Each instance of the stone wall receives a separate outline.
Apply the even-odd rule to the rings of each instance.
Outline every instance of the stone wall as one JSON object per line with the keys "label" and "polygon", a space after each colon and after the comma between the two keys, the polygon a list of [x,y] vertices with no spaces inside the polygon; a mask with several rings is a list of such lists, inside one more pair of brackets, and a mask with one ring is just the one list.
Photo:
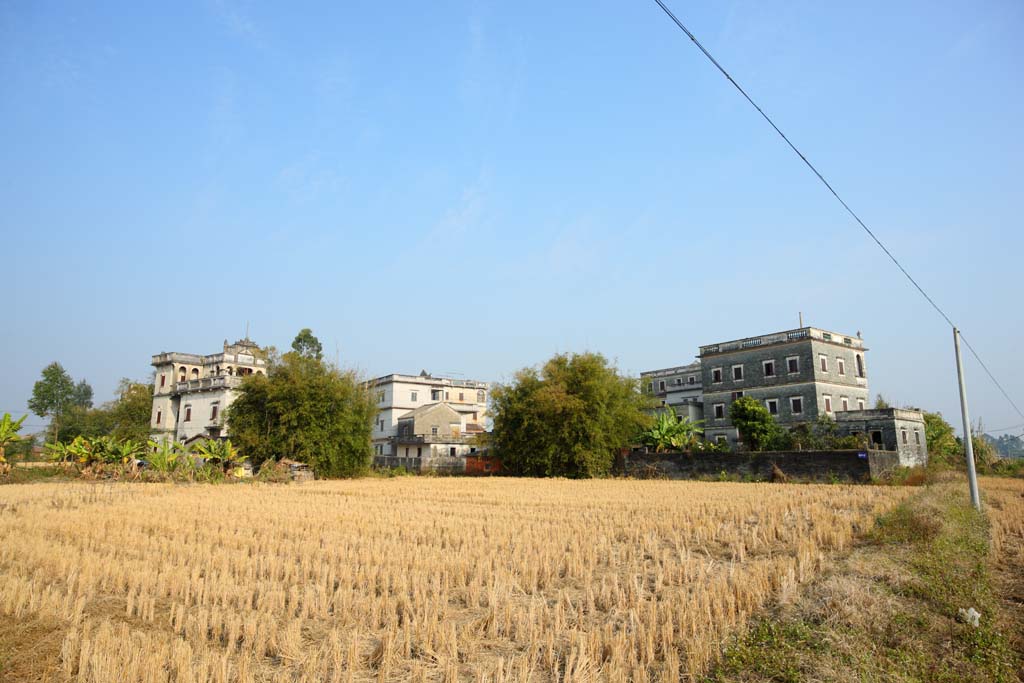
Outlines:
{"label": "stone wall", "polygon": [[873,477],[880,477],[900,463],[896,452],[879,451],[841,450],[837,451],[798,451],[780,452],[691,454],[683,453],[631,453],[621,456],[617,464],[618,473],[637,478],[691,479],[725,477],[767,481],[772,480],[775,466],[792,481],[822,481],[867,482]]}
{"label": "stone wall", "polygon": [[418,473],[433,472],[443,474],[464,474],[466,470],[466,458],[458,456],[453,457],[447,456],[403,457],[388,455],[375,455],[372,462],[375,467],[392,468],[403,467],[409,471]]}

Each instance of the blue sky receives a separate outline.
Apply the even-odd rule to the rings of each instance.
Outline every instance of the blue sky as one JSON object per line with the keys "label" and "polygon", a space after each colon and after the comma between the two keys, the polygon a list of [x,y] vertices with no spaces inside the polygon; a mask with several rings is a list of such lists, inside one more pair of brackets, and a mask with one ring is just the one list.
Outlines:
{"label": "blue sky", "polygon": [[[146,378],[150,355],[167,350],[211,353],[249,328],[257,342],[286,347],[300,327],[311,327],[332,354],[369,375],[427,370],[498,381],[559,351],[599,350],[630,372],[690,362],[700,344],[795,327],[800,310],[808,324],[865,336],[872,392],[959,418],[951,332],[777,137],[652,2],[524,2],[330,3],[276,7],[243,2],[121,3],[0,2],[0,215],[7,313],[1,343],[0,409],[21,412],[43,365],[57,359],[107,401],[120,377]],[[1024,4],[1012,2],[670,2],[679,16],[796,142],[959,325],[1022,407],[1024,367],[1015,356],[1024,328],[1021,312],[1021,218]],[[966,362],[973,414],[993,428],[1023,423],[971,359]]]}

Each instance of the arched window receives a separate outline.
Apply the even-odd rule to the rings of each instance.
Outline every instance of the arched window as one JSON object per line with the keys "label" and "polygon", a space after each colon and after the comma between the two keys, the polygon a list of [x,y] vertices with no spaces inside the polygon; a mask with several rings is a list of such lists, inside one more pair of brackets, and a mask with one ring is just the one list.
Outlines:
{"label": "arched window", "polygon": [[232,366],[228,366],[227,369],[227,374],[230,376],[234,374],[234,370]]}
{"label": "arched window", "polygon": [[185,382],[187,378],[187,372],[186,367],[182,366],[179,371],[179,382]]}
{"label": "arched window", "polygon": [[191,370],[191,377],[194,381],[195,380],[199,379],[199,371],[196,367]]}
{"label": "arched window", "polygon": [[864,376],[864,366],[862,357],[859,353],[856,356],[857,376],[863,378]]}
{"label": "arched window", "polygon": [[485,400],[485,393],[482,389],[477,392],[477,402],[482,404]]}

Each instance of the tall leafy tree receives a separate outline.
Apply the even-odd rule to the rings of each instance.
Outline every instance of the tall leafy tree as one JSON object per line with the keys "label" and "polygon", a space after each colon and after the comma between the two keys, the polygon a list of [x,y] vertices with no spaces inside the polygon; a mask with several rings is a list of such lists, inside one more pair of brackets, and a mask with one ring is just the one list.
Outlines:
{"label": "tall leafy tree", "polygon": [[933,413],[925,412],[924,416],[926,443],[930,462],[938,465],[957,466],[964,462],[964,456],[963,443],[956,435],[953,428],[943,417],[940,412]]}
{"label": "tall leafy tree", "polygon": [[623,376],[599,353],[557,354],[539,369],[527,368],[517,373],[511,384],[496,387],[492,392],[493,429],[489,443],[506,468],[518,474],[536,476],[594,477],[606,475],[610,470],[617,452],[628,445],[654,421],[649,413],[650,399],[640,393],[638,381],[634,378]]}
{"label": "tall leafy tree", "polygon": [[125,378],[120,381],[118,389],[118,399],[103,406],[111,415],[111,436],[117,439],[124,439],[145,442],[150,434],[150,421],[153,399],[153,383],[137,383]]}
{"label": "tall leafy tree", "polygon": [[71,377],[58,362],[54,362],[44,368],[42,372],[42,378],[35,383],[31,397],[28,402],[28,406],[31,411],[41,417],[51,419],[54,441],[58,438],[60,421],[64,414],[74,403],[76,396],[76,387]]}
{"label": "tall leafy tree", "polygon": [[93,407],[93,398],[94,394],[93,389],[89,383],[83,379],[75,385],[72,396],[72,405],[76,407],[87,409]]}
{"label": "tall leafy tree", "polygon": [[232,438],[242,456],[250,459],[257,466],[269,459],[289,458],[309,463],[319,476],[354,476],[366,470],[372,460],[371,445],[372,423],[376,415],[376,404],[355,373],[334,368],[303,347],[304,351],[297,350],[284,354],[281,359],[269,364],[267,376],[253,375],[246,378],[226,416]]}
{"label": "tall leafy tree", "polygon": [[318,361],[322,360],[322,344],[309,328],[303,328],[297,335],[292,343],[292,347],[293,351],[304,358],[311,359]]}
{"label": "tall leafy tree", "polygon": [[750,397],[740,397],[732,403],[729,413],[730,419],[739,432],[740,439],[750,450],[759,451],[775,448],[785,439],[785,430],[780,426],[762,403]]}

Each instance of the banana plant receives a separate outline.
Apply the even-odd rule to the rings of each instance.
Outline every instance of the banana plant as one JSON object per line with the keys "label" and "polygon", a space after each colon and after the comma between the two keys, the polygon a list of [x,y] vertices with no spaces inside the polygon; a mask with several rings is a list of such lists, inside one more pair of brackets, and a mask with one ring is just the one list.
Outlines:
{"label": "banana plant", "polygon": [[158,442],[152,440],[148,442],[151,451],[148,457],[149,465],[156,471],[164,473],[172,473],[178,470],[182,465],[184,460],[183,455],[185,450],[184,445],[177,441],[162,440]]}
{"label": "banana plant", "polygon": [[143,445],[139,442],[127,439],[120,442],[112,441],[106,445],[105,456],[106,462],[118,462],[122,464],[127,464],[131,463],[141,455],[144,451]]}
{"label": "banana plant", "polygon": [[18,434],[27,416],[27,414],[18,420],[12,420],[9,413],[5,413],[0,420],[0,467],[7,464],[5,453],[6,448],[15,442],[20,441],[22,437]]}
{"label": "banana plant", "polygon": [[226,472],[232,471],[240,466],[243,460],[237,450],[229,440],[221,441],[208,439],[196,445],[195,453],[211,464],[218,465]]}

